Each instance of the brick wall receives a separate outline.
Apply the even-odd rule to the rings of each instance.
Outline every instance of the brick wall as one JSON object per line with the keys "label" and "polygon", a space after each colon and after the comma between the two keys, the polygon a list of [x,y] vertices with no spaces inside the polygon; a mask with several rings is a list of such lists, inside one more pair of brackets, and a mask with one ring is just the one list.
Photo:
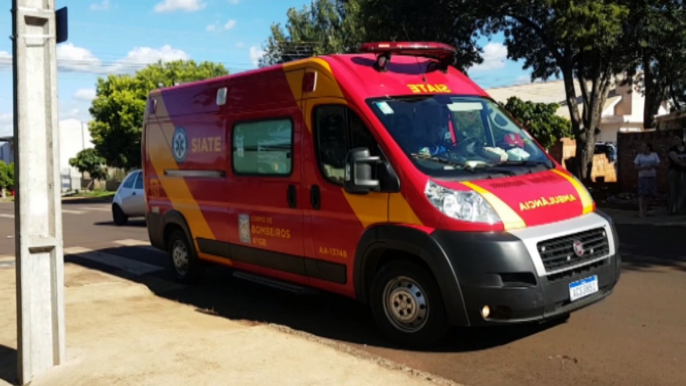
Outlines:
{"label": "brick wall", "polygon": [[686,128],[680,129],[647,132],[633,133],[618,133],[618,179],[620,192],[637,192],[638,171],[634,167],[633,161],[638,153],[640,143],[646,142],[651,144],[661,160],[661,164],[657,171],[657,180],[659,193],[664,194],[668,194],[668,180],[667,176],[668,168],[668,160],[667,151],[671,144],[672,139],[674,135],[684,136]]}
{"label": "brick wall", "polygon": [[[591,182],[599,182],[613,183],[617,182],[617,175],[615,167],[615,164],[610,162],[605,154],[595,154],[593,161],[593,167],[591,175]],[[575,140],[567,138],[563,138],[556,144],[549,149],[549,154],[566,169],[574,170],[573,164],[576,151],[576,144]]]}

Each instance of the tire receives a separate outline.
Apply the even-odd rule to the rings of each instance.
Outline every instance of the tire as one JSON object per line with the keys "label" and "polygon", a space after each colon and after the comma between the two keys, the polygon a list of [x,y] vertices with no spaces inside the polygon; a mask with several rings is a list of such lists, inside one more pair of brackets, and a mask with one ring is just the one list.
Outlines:
{"label": "tire", "polygon": [[125,225],[128,221],[128,218],[119,205],[115,204],[114,204],[112,208],[113,221],[117,226],[121,226]]}
{"label": "tire", "polygon": [[168,242],[168,252],[172,271],[177,281],[184,284],[194,284],[199,282],[202,276],[202,265],[190,244],[185,234],[181,229],[176,229],[170,236]]}
{"label": "tire", "polygon": [[449,325],[442,297],[438,286],[432,274],[421,265],[410,261],[401,260],[390,262],[382,267],[374,277],[370,290],[370,304],[377,326],[384,335],[392,341],[401,345],[419,349],[428,348],[435,345],[444,338],[449,330]]}

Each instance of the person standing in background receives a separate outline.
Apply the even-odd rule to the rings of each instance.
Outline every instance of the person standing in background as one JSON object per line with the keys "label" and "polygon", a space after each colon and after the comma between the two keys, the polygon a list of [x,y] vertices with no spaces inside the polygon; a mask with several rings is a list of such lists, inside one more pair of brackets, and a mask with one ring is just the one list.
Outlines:
{"label": "person standing in background", "polygon": [[681,137],[677,135],[673,139],[673,145],[668,149],[669,165],[669,184],[670,188],[669,201],[669,214],[683,213],[683,209],[684,199],[686,195],[686,147]]}
{"label": "person standing in background", "polygon": [[645,217],[649,203],[650,196],[657,197],[657,176],[656,167],[660,165],[660,160],[658,156],[653,150],[652,145],[648,143],[641,143],[640,152],[636,157],[634,161],[635,166],[638,171],[639,217]]}

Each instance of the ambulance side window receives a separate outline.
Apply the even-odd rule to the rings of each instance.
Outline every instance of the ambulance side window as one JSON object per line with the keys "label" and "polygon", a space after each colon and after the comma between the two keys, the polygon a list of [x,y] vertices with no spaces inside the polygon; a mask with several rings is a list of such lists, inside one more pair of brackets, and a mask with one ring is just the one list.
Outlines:
{"label": "ambulance side window", "polygon": [[367,147],[372,155],[380,157],[381,153],[376,141],[369,130],[359,116],[346,106],[338,105],[318,106],[315,111],[315,132],[316,150],[321,172],[331,182],[340,185],[344,182],[345,159],[349,150],[359,147]]}
{"label": "ambulance side window", "polygon": [[316,131],[315,136],[317,157],[322,174],[331,182],[342,185],[344,180],[344,165],[347,152],[346,139],[345,106],[336,105],[334,106],[324,106],[318,107],[315,111],[315,123]]}
{"label": "ambulance side window", "polygon": [[380,156],[380,150],[376,141],[369,130],[359,116],[352,111],[348,110],[349,123],[351,138],[351,145],[350,150],[359,147],[364,147],[369,149],[372,156]]}
{"label": "ambulance side window", "polygon": [[293,149],[293,125],[291,120],[286,118],[237,123],[234,127],[232,135],[232,164],[234,173],[238,175],[283,176],[287,176],[291,174],[293,163],[292,153]]}

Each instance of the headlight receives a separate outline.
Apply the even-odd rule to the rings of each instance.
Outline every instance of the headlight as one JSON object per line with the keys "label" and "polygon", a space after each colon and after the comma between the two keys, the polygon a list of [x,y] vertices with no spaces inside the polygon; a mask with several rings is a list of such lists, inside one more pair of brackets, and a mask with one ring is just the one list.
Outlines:
{"label": "headlight", "polygon": [[456,191],[440,186],[430,180],[426,187],[425,192],[426,196],[436,208],[445,214],[453,218],[463,221],[487,223],[490,224],[500,223],[501,220],[491,205],[485,200],[483,196],[474,191]]}

